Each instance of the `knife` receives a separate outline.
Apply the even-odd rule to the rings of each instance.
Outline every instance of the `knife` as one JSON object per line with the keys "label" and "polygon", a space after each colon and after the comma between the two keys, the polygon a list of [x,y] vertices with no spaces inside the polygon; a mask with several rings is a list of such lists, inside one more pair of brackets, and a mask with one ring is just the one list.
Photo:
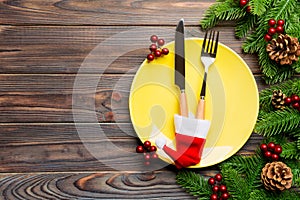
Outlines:
{"label": "knife", "polygon": [[181,19],[178,24],[176,28],[175,39],[175,84],[179,87],[180,91],[180,114],[185,117],[188,117],[188,111],[187,100],[185,90],[185,59],[184,38],[184,21],[185,20]]}

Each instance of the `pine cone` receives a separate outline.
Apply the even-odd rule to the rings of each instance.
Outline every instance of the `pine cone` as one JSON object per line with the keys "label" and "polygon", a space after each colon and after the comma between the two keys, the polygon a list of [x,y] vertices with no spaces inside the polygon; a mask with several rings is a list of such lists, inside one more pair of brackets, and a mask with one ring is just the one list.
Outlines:
{"label": "pine cone", "polygon": [[283,109],[285,108],[285,104],[284,100],[286,97],[286,95],[281,92],[283,91],[279,90],[274,90],[273,93],[272,100],[272,104],[275,109]]}
{"label": "pine cone", "polygon": [[283,190],[291,188],[293,175],[290,168],[285,164],[282,162],[274,162],[270,163],[267,163],[263,169],[262,170],[261,175],[261,179],[264,185],[267,190],[278,190],[283,191]]}
{"label": "pine cone", "polygon": [[274,60],[281,65],[287,65],[285,64],[291,65],[294,61],[298,61],[300,54],[300,45],[298,41],[298,38],[294,38],[286,34],[287,35],[280,34],[277,38],[272,39],[271,43],[267,45],[266,50],[268,52],[270,59]]}

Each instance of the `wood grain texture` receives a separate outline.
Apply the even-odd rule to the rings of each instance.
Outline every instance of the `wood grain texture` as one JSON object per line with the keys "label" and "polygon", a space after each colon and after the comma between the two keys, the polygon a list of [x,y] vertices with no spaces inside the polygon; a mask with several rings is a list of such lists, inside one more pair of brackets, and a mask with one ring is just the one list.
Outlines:
{"label": "wood grain texture", "polygon": [[1,11],[0,16],[0,21],[5,24],[52,24],[75,25],[160,25],[176,24],[181,17],[185,18],[187,24],[198,24],[204,12],[214,1],[208,0],[201,1],[193,0],[185,1],[181,0],[171,1],[164,1],[156,0],[152,1],[124,0],[126,1],[119,0],[115,1],[95,0],[86,1],[80,0],[59,0],[37,1],[39,0],[21,1],[8,0],[0,2],[0,7]]}
{"label": "wood grain texture", "polygon": [[[134,74],[149,52],[148,47],[150,44],[149,38],[151,34],[157,34],[168,42],[174,41],[174,31],[176,23],[172,26],[162,27],[161,28],[144,26],[140,27],[130,26],[131,27],[109,26],[81,26],[77,27],[71,26],[0,26],[0,57],[1,61],[0,68],[0,73],[39,74],[76,74],[85,61],[86,67],[79,72],[88,74],[111,73],[126,73]],[[242,41],[235,38],[232,27],[228,26],[219,26],[214,29],[221,31],[220,37],[220,41],[235,51],[244,59],[251,69],[254,74],[260,73],[256,57],[248,54],[243,54],[241,49]],[[199,27],[186,27],[186,37],[203,37],[204,34]],[[92,50],[103,48],[105,52],[96,51],[92,54]],[[124,46],[128,47],[128,50],[124,50]]]}
{"label": "wood grain texture", "polygon": [[[92,83],[88,82],[92,79],[97,79],[98,75],[91,75],[81,76],[84,87],[74,87],[75,75],[63,75],[59,74],[53,75],[17,75],[0,75],[0,122],[73,122],[73,112],[72,107],[81,113],[81,118],[76,122],[96,122],[90,120],[89,115],[84,116],[84,113],[96,113],[99,122],[108,122],[112,121],[123,122],[129,122],[130,120],[128,105],[128,99],[131,85],[134,75],[129,74],[119,75],[115,75],[105,74],[101,76],[97,86],[94,87]],[[260,76],[255,76],[259,89],[266,87]],[[111,98],[113,92],[121,94],[122,98],[119,102]],[[79,107],[73,105],[72,97],[76,94],[77,102],[81,103]],[[95,110],[91,110],[93,105],[95,105]],[[108,113],[113,112],[113,118]]]}
{"label": "wood grain texture", "polygon": [[[75,124],[1,124],[0,137],[0,172],[39,172],[43,171],[52,172],[63,171],[61,172],[74,171],[87,171],[116,170],[102,163],[115,164],[124,168],[128,171],[136,170],[132,166],[146,170],[143,164],[143,156],[132,158],[127,155],[135,152],[135,148],[139,141],[132,127],[131,123],[122,123],[120,124],[77,124],[75,128]],[[237,154],[253,154],[256,149],[260,144],[262,137],[255,134],[253,134],[246,144]],[[105,143],[109,143],[125,151],[124,155],[120,155],[117,151],[108,151],[102,148]],[[76,129],[84,128],[89,130],[90,134],[82,138]],[[99,125],[105,134],[106,138],[101,137],[98,127]],[[98,146],[95,149],[87,148],[90,144]],[[96,159],[93,155],[97,155]]]}
{"label": "wood grain texture", "polygon": [[185,192],[180,186],[176,184],[175,179],[176,173],[169,171],[156,171],[158,172],[146,173],[134,173],[118,172],[114,173],[108,172],[84,173],[49,173],[26,174],[4,175],[0,175],[0,196],[5,200],[34,199],[63,199],[67,200],[80,199],[88,200],[101,199],[170,199],[196,199]]}

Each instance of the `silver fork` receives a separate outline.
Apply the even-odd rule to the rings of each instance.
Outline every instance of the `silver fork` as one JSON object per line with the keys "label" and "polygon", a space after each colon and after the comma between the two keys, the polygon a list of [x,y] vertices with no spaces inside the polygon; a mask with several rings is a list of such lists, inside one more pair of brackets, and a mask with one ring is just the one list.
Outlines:
{"label": "silver fork", "polygon": [[[207,40],[207,35],[208,33],[206,32],[203,43],[202,47],[201,56],[201,61],[205,68],[204,76],[200,95],[200,99],[197,107],[196,118],[199,119],[204,119],[205,111],[205,103],[206,87],[206,83],[208,70],[211,65],[215,62],[218,46],[219,32],[217,31],[210,31],[209,36],[208,43]],[[216,35],[216,39],[215,39],[215,35]],[[214,43],[214,38],[215,40],[215,42]]]}

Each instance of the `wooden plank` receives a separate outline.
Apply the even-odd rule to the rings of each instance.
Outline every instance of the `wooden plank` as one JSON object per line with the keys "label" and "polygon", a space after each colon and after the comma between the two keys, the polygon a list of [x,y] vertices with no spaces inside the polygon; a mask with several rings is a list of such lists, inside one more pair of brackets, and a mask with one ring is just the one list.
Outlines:
{"label": "wooden plank", "polygon": [[197,1],[185,1],[181,0],[175,1],[161,1],[157,0],[151,1],[126,1],[118,0],[113,2],[104,0],[96,1],[82,1],[78,0],[72,1],[60,1],[56,0],[40,1],[36,0],[24,1],[18,1],[9,0],[5,1],[1,1],[0,8],[1,9],[0,18],[1,23],[6,24],[45,24],[90,25],[164,25],[173,24],[183,17],[187,24],[198,24],[205,10],[215,1],[211,0]]}
{"label": "wooden plank", "polygon": [[[122,122],[129,122],[128,99],[131,85],[134,75],[112,75],[106,74],[101,76],[97,86],[94,86],[90,81],[98,78],[98,75],[86,75],[80,76],[81,80],[85,85],[81,87],[74,87],[75,75],[65,75],[61,74],[53,75],[18,75],[0,75],[0,122],[73,122],[73,112],[80,112],[81,118],[75,122],[91,122],[95,123],[95,121],[91,120],[88,113],[95,113],[99,122],[109,122],[113,121]],[[256,78],[259,89],[266,87],[262,80],[261,76],[256,76]],[[111,98],[113,92],[121,94],[122,100],[115,100]],[[78,108],[73,103],[72,98],[77,99]],[[94,105],[96,110],[92,110]],[[81,113],[87,113],[86,116]],[[110,116],[112,111],[113,116]]]}
{"label": "wooden plank", "polygon": [[29,199],[64,199],[68,200],[79,199],[91,200],[100,199],[180,199],[195,199],[195,197],[191,196],[187,193],[177,184],[175,179],[176,173],[169,171],[147,173],[135,173],[117,172],[113,173],[109,172],[81,173],[48,173],[26,174],[4,175],[0,175],[0,195],[8,200]]}
{"label": "wooden plank", "polygon": [[[0,26],[0,73],[40,74],[42,73],[51,74],[61,73],[68,74],[76,74],[84,62],[86,67],[79,72],[93,74],[102,72],[105,73],[135,73],[137,69],[144,60],[149,52],[148,47],[150,44],[149,38],[151,34],[157,34],[168,42],[174,41],[174,26],[149,27],[149,26],[138,27],[132,26],[119,27],[111,26],[105,27],[85,26]],[[260,73],[256,57],[248,54],[243,54],[241,48],[242,41],[235,38],[232,27],[223,26],[214,28],[221,31],[220,41],[235,51],[247,62],[253,73]],[[197,27],[186,27],[186,37],[203,37],[204,33]],[[104,48],[104,52],[98,50]]]}
{"label": "wooden plank", "polygon": [[[143,155],[139,154],[135,154],[135,148],[138,144],[138,140],[133,129],[131,124],[126,123],[120,124],[76,124],[59,124],[1,124],[0,137],[0,159],[0,173],[31,172],[55,172],[82,171],[117,170],[121,168],[126,171],[142,171],[147,170],[143,164]],[[252,136],[238,154],[253,154],[261,142],[262,137],[256,134],[252,134]],[[89,134],[82,136],[78,130],[83,128],[88,130]],[[97,126],[101,126],[106,138],[101,135]],[[109,150],[110,146],[104,146],[107,144],[114,145],[115,150]],[[160,162],[152,167],[166,166]]]}

